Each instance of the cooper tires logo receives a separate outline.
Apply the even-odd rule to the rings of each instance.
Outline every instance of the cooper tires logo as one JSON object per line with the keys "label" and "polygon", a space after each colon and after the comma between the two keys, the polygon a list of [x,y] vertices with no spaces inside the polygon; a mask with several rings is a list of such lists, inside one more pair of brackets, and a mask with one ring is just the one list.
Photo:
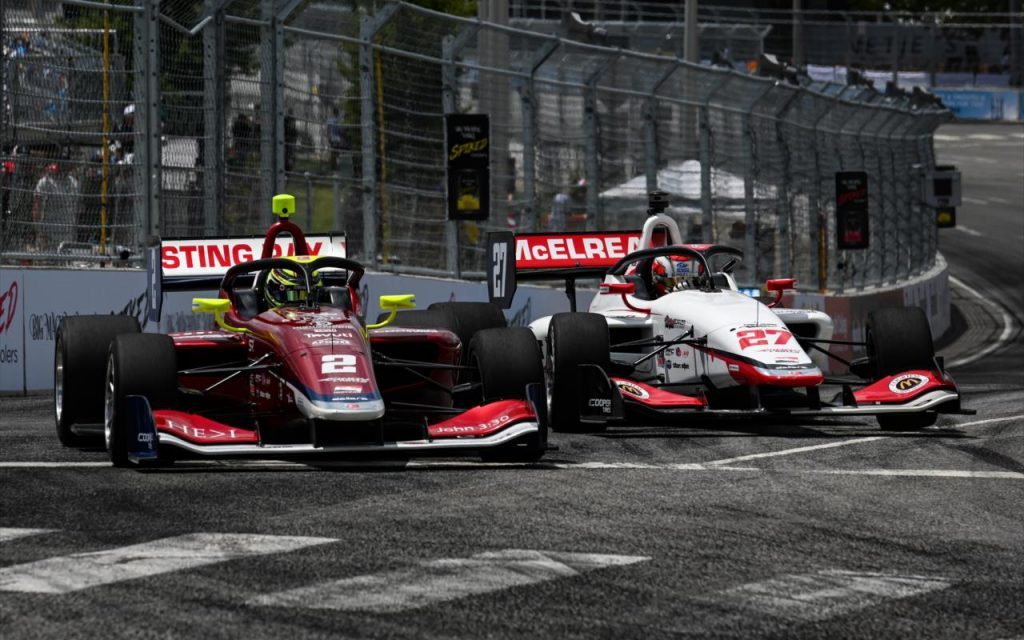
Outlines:
{"label": "cooper tires logo", "polygon": [[649,398],[649,393],[643,389],[630,383],[622,382],[616,382],[617,385],[621,391],[632,396],[643,399]]}
{"label": "cooper tires logo", "polygon": [[905,374],[897,377],[890,381],[889,386],[890,391],[897,394],[906,394],[911,392],[915,389],[928,382],[928,378],[924,376],[915,374]]}

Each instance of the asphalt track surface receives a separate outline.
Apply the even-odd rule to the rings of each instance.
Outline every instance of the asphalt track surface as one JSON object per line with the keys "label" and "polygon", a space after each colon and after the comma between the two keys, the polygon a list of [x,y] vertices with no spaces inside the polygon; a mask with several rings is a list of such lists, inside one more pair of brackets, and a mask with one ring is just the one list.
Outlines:
{"label": "asphalt track surface", "polygon": [[[943,230],[940,243],[954,276],[958,339],[944,348],[976,416],[946,416],[925,432],[880,432],[871,420],[713,424],[696,427],[614,429],[603,435],[554,435],[557,448],[539,465],[485,465],[471,459],[429,459],[416,462],[314,465],[275,462],[178,465],[164,472],[109,469],[103,452],[58,448],[47,398],[3,398],[0,414],[0,633],[5,639],[54,637],[353,638],[606,637],[793,637],[1024,638],[1024,349],[1018,328],[1024,323],[1021,277],[1024,272],[1024,127],[952,124],[939,131],[938,161],[957,163],[965,173],[961,229]],[[995,352],[969,360],[991,344]]]}

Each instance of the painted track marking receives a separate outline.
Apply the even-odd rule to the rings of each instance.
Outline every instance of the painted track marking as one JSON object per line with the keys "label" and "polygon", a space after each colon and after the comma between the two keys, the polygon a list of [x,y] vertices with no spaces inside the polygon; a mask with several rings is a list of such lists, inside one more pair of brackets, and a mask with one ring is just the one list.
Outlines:
{"label": "painted track marking", "polygon": [[0,527],[0,542],[5,542],[23,537],[26,537],[56,531],[53,529],[42,529],[20,528],[6,528]]}
{"label": "painted track marking", "polygon": [[982,233],[970,228],[963,225],[957,225],[954,229],[971,236],[976,237],[980,237],[984,235]]}
{"label": "painted track marking", "polygon": [[771,615],[803,621],[819,621],[879,604],[887,600],[911,597],[948,588],[952,583],[944,577],[835,570],[826,570],[811,573],[783,575],[766,581],[747,584],[721,592],[725,599],[736,602],[741,606]]}
{"label": "painted track marking", "polygon": [[752,454],[716,460],[703,464],[710,465],[727,465],[736,462],[740,462],[757,459],[789,455],[811,451],[833,448],[876,441],[886,439],[885,435],[868,437],[829,443],[817,445],[813,445],[777,451]]}
{"label": "painted track marking", "polygon": [[248,602],[252,605],[392,613],[476,595],[563,578],[574,577],[591,570],[627,565],[647,561],[650,557],[538,551],[509,549],[477,554],[467,558],[434,559],[410,568],[337,580],[256,597]]}
{"label": "painted track marking", "polygon": [[250,534],[195,533],[102,551],[66,555],[0,569],[0,591],[59,594],[72,592],[91,587],[167,573],[246,557],[286,552],[336,541],[330,538],[257,535]]}
{"label": "painted track marking", "polygon": [[1003,329],[995,342],[990,344],[980,351],[971,355],[959,358],[947,364],[949,368],[961,367],[976,361],[1003,347],[1010,339],[1014,330],[1014,322],[1012,316],[1000,305],[979,293],[951,274],[949,278],[950,283],[967,292],[976,298],[983,304],[998,315],[1003,323]]}

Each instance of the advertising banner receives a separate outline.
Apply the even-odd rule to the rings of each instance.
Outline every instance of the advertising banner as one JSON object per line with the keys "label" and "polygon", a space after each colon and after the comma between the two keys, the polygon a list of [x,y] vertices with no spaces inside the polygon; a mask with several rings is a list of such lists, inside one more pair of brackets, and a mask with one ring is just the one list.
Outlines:
{"label": "advertising banner", "polygon": [[837,248],[842,249],[867,249],[869,242],[868,189],[868,173],[861,171],[836,172],[835,182],[836,186],[836,210]]}
{"label": "advertising banner", "polygon": [[445,138],[447,151],[446,172],[446,187],[448,220],[486,220],[489,216],[490,200],[489,145],[489,117],[485,114],[445,114]]}
{"label": "advertising banner", "polygon": [[0,392],[21,392],[24,388],[25,368],[23,318],[23,285],[20,271],[0,268]]}

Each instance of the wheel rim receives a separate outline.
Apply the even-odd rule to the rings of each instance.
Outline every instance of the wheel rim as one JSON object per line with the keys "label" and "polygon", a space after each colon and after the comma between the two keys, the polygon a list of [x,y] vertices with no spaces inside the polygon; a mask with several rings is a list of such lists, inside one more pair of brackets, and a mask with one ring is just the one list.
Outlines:
{"label": "wheel rim", "polygon": [[111,450],[112,445],[114,412],[115,414],[114,400],[116,396],[115,391],[113,356],[108,361],[104,398],[104,437],[107,450]]}
{"label": "wheel rim", "polygon": [[55,415],[58,423],[61,423],[63,411],[64,385],[64,366],[62,348],[62,341],[58,340],[55,353],[54,390]]}

